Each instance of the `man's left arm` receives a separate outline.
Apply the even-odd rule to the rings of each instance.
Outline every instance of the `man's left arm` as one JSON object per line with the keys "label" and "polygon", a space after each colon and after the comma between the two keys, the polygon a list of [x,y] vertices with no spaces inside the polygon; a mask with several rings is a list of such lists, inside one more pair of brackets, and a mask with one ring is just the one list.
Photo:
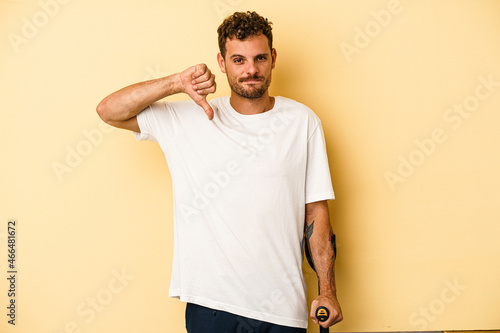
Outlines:
{"label": "man's left arm", "polygon": [[337,299],[334,267],[335,261],[335,254],[334,245],[332,239],[334,236],[330,223],[328,205],[326,200],[306,204],[306,213],[305,228],[306,246],[309,246],[309,250],[318,276],[320,290],[320,294],[312,303],[310,316],[317,325],[318,321],[315,314],[316,309],[320,306],[326,307],[330,313],[328,320],[319,324],[324,327],[329,327],[341,321],[343,318],[340,305]]}

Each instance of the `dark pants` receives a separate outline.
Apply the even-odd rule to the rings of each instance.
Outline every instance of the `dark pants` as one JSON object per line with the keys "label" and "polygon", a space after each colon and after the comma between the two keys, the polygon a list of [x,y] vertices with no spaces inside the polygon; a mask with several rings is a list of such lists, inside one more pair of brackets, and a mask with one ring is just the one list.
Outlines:
{"label": "dark pants", "polygon": [[222,311],[216,310],[190,303],[188,303],[186,309],[186,326],[188,333],[306,333],[306,329],[283,326],[247,318]]}

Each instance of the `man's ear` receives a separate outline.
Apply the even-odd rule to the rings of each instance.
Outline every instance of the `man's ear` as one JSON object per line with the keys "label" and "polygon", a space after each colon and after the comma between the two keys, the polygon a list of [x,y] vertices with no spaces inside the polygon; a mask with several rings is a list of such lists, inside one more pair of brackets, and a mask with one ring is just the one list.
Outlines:
{"label": "man's ear", "polygon": [[223,72],[221,73],[226,73],[225,66],[225,62],[224,58],[220,52],[217,55],[217,61],[219,65],[220,69]]}
{"label": "man's ear", "polygon": [[274,69],[276,65],[277,53],[275,48],[273,48],[272,51],[272,69]]}

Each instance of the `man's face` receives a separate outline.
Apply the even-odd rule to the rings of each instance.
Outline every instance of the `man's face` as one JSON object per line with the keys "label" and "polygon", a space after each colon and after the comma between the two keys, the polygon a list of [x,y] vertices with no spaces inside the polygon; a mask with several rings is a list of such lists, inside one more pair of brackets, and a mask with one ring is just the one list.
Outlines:
{"label": "man's face", "polygon": [[245,98],[253,99],[262,97],[267,91],[271,82],[271,72],[275,65],[276,57],[276,49],[270,50],[267,37],[263,35],[258,35],[249,37],[243,40],[239,40],[235,38],[226,40],[226,54],[224,59],[219,52],[218,59],[219,65],[222,72],[227,74],[228,81],[231,88],[238,95]]}

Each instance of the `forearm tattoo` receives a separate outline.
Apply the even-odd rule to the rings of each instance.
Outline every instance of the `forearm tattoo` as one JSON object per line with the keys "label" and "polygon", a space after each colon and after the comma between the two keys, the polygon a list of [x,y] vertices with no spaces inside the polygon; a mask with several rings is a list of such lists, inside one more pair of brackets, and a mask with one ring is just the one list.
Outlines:
{"label": "forearm tattoo", "polygon": [[309,224],[308,226],[306,222],[304,229],[305,239],[304,244],[305,242],[305,247],[307,259],[312,269],[315,271],[315,266],[311,251],[310,243],[310,239],[312,235],[314,227],[314,219],[310,225]]}
{"label": "forearm tattoo", "polygon": [[334,282],[334,272],[335,256],[336,258],[335,251],[336,253],[335,248],[334,239],[335,235],[334,235],[332,230],[330,230],[329,235],[329,245],[331,249],[332,255],[330,263],[328,268],[327,275],[327,279],[330,283],[332,286]]}
{"label": "forearm tattoo", "polygon": [[305,224],[305,231],[306,241],[310,241],[309,240],[312,235],[314,227],[314,219],[310,225]]}
{"label": "forearm tattoo", "polygon": [[[335,241],[333,231],[330,229],[328,237],[328,245],[331,252],[331,257],[327,271],[326,278],[329,283],[333,286],[335,281],[334,272],[335,256],[336,258],[335,251]],[[306,224],[304,229],[305,239],[305,245],[307,249],[310,254],[310,258],[307,258],[315,271],[314,264],[314,259],[313,261],[310,245],[310,239],[313,233],[314,229],[314,220],[308,225]]]}

